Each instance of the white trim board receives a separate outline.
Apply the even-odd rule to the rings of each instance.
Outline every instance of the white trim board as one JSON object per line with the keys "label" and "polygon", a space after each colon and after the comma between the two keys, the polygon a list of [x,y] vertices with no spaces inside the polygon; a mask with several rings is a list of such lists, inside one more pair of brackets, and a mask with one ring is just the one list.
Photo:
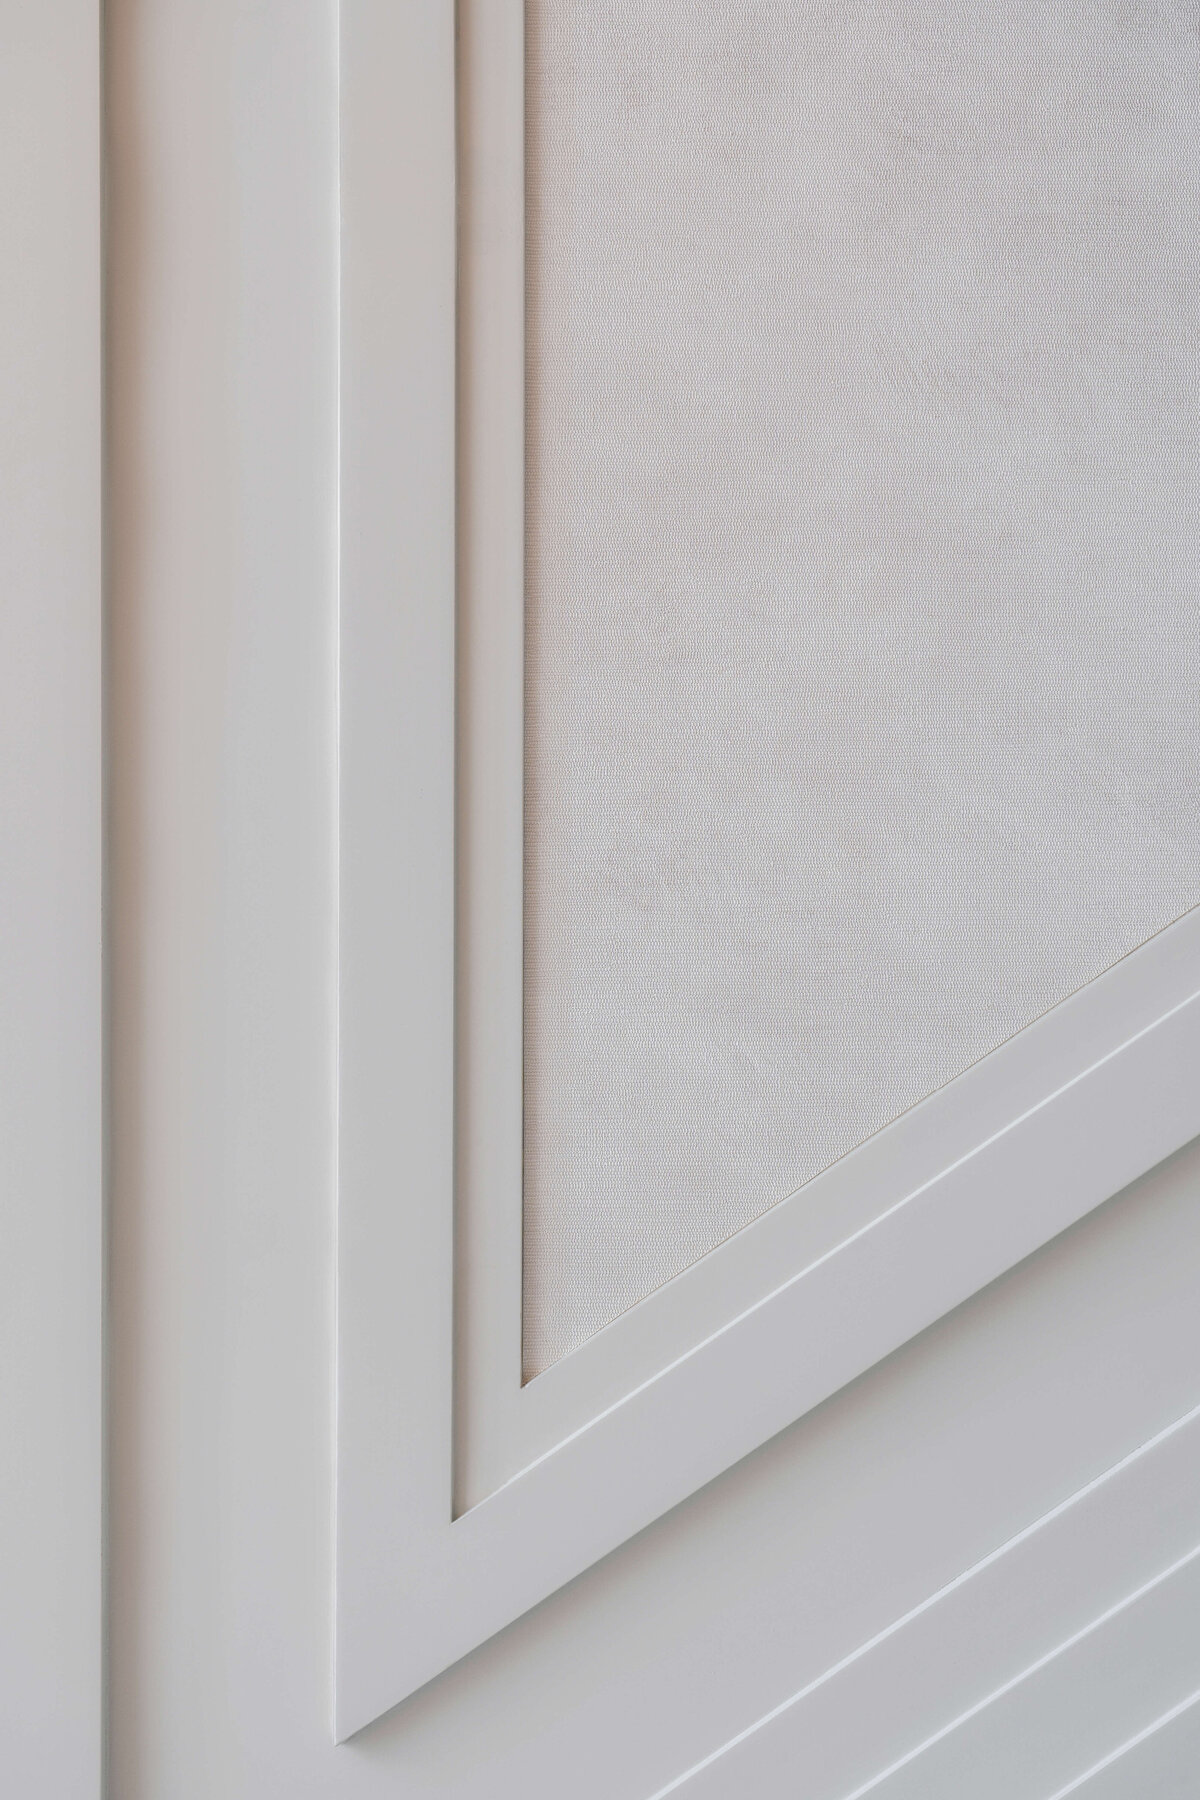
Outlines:
{"label": "white trim board", "polygon": [[[342,111],[340,1011],[336,1734],[354,1732],[1200,1132],[1200,914],[1192,913],[818,1179],[534,1382],[520,1386],[519,1264],[511,1252],[520,1217],[501,1169],[489,1226],[507,1246],[472,1353],[473,1300],[457,1356],[473,1412],[482,1409],[491,1449],[455,1481],[455,767],[456,297],[454,8],[445,0],[399,9],[381,0],[342,0]],[[505,55],[519,48],[519,7],[495,9]]]}
{"label": "white trim board", "polygon": [[0,287],[0,1258],[0,1671],[0,1735],[6,1792],[98,1797],[102,1780],[102,1214],[104,1185],[102,971],[102,510],[101,105],[100,10],[93,0],[40,0],[0,11],[0,231],[6,272]]}

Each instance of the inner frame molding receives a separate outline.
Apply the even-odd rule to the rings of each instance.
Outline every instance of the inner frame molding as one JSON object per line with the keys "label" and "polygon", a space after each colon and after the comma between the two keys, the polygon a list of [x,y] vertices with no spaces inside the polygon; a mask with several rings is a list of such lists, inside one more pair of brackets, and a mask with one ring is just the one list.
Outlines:
{"label": "inner frame molding", "polygon": [[[1200,1132],[1200,917],[1191,913],[811,1184],[802,1209],[785,1202],[533,1382],[520,1385],[519,1214],[502,1179],[469,1215],[455,1214],[456,1007],[473,941],[455,943],[455,827],[471,797],[455,796],[456,704],[470,705],[469,642],[456,649],[456,67],[454,6],[447,0],[398,9],[388,0],[342,0],[341,17],[340,726],[335,1735],[350,1735]],[[521,8],[516,2],[486,9],[504,67],[521,67]],[[473,1282],[478,1226],[510,1247]],[[455,1339],[456,1260],[468,1349]],[[476,1453],[476,1416],[493,1448]]]}
{"label": "inner frame molding", "polygon": [[[855,135],[849,77],[873,74],[917,133],[952,102],[940,90],[922,107],[887,32],[868,56],[853,32],[789,13],[782,96],[762,63],[771,2],[738,14],[739,71],[727,102],[710,88],[731,28],[683,1],[666,12],[633,0],[615,33],[574,0],[533,0],[524,8],[465,4],[459,11],[457,962],[456,1506],[471,1506],[616,1395],[586,1380],[647,1329],[634,1301],[653,1288],[660,1318],[701,1286],[688,1267],[710,1251],[724,1274],[757,1254],[726,1239],[775,1207],[827,1209],[825,1170],[1161,929],[1200,893],[1200,850],[1187,814],[1200,740],[1188,722],[1200,641],[1169,581],[1144,596],[1147,522],[1115,565],[1105,550],[1109,451],[1071,476],[1077,499],[1059,511],[1067,545],[1041,579],[1040,469],[1004,486],[1004,463],[1028,438],[1070,453],[1093,444],[1081,399],[1123,314],[1108,286],[1096,298],[1096,344],[1072,360],[1072,308],[1089,289],[1069,257],[1058,275],[1041,240],[988,344],[996,267],[971,260],[974,213],[1000,241],[1039,191],[1032,157],[1008,166],[1005,94],[962,100],[962,148],[938,157],[872,253],[881,218],[854,185],[891,143],[876,95]],[[737,728],[789,723],[765,790],[773,899],[788,909],[785,930],[722,857],[739,832],[755,858],[754,770],[714,758],[703,724],[714,646],[675,615],[681,590],[695,584],[685,523],[698,489],[719,542],[726,485],[775,549],[718,565],[720,609],[753,615],[728,633],[734,680],[715,684]],[[678,835],[684,908],[624,903],[655,837],[636,802],[656,726],[608,729],[622,676],[575,666],[575,638],[630,673],[630,631],[665,692],[674,677],[702,722],[673,749],[693,806]],[[801,154],[750,209],[748,250],[784,259],[769,305],[738,261],[726,295],[708,247],[663,266],[653,239],[693,241],[697,220],[645,192],[674,168],[737,239],[747,156],[767,126],[740,123],[749,92],[767,97]],[[668,1141],[689,1136],[697,1050],[704,1081],[717,1069],[764,1126],[765,1147],[724,1146],[707,1193],[708,1163],[689,1142],[678,1161],[695,1174],[644,1213],[617,1169],[640,1125]],[[529,1017],[532,966],[609,993],[608,1028],[558,1029],[575,1008],[543,995],[534,1010],[569,1047],[567,1069],[598,1095],[595,1134],[576,1095],[574,1133],[547,1159],[529,1107],[557,1103]],[[704,454],[663,438],[661,408],[681,398],[660,315],[678,306],[696,347]],[[774,371],[783,323],[799,332],[784,396],[763,398],[752,332],[709,338],[707,282],[767,324]],[[1000,77],[1027,41],[1006,26],[944,21],[944,77],[952,90],[990,59]],[[593,345],[589,332],[612,333],[608,275],[578,248],[574,205],[629,289],[629,345]],[[1109,370],[1116,466],[1137,442],[1153,397],[1130,398],[1126,349]],[[522,856],[532,842],[562,882],[614,878],[616,894],[545,906]],[[677,966],[705,970],[711,925],[736,1016],[705,1019]],[[766,717],[745,690],[762,662],[737,660],[765,631],[783,658]],[[1144,311],[1158,369],[1174,357],[1171,303],[1146,275]],[[1163,454],[1164,544],[1187,529],[1180,460]],[[1075,174],[1065,194],[1067,240],[1105,242],[1109,214],[1081,212]],[[675,1003],[692,1020],[679,1083],[653,1086],[651,1064],[671,1061]],[[642,1224],[657,1240],[614,1296],[612,1264]],[[636,1021],[658,991],[662,1026],[621,1034],[618,962]],[[722,891],[697,930],[688,882],[702,863]],[[563,1318],[590,1315],[606,1341],[564,1350]],[[588,1137],[603,1177],[557,1194]],[[963,264],[958,310],[938,311],[927,290]],[[557,758],[568,796],[556,834],[542,825]],[[648,605],[637,584],[659,530],[667,546]],[[896,381],[891,341],[926,368],[917,386]],[[962,216],[930,248],[927,227],[958,195]],[[546,738],[550,752],[530,819],[523,793]],[[930,443],[946,441],[944,480],[921,484]],[[598,169],[572,123],[579,107],[602,142]],[[635,1068],[654,1104],[613,1104]],[[554,132],[522,112],[528,92],[560,115]],[[1009,516],[1034,546],[1005,550],[996,519]],[[723,800],[710,821],[690,755]],[[682,60],[706,104],[687,107],[676,74]],[[805,336],[800,275],[817,308],[816,339]],[[616,564],[599,540],[612,487]],[[819,323],[835,299],[847,326],[838,342]],[[635,939],[614,963],[608,913]],[[796,392],[820,455],[795,439]],[[764,403],[769,457],[746,441]],[[817,154],[824,133],[846,150],[831,172]],[[706,1114],[718,1139],[730,1121],[716,1091]],[[843,390],[848,423],[830,424],[829,390]],[[858,441],[888,445],[863,477]],[[534,683],[548,660],[556,687],[544,706]],[[649,612],[669,614],[665,663]],[[750,473],[730,468],[725,439],[741,445]],[[844,289],[859,258],[868,298]],[[929,253],[905,282],[909,241]],[[658,784],[660,839],[675,831]],[[1065,57],[1062,44],[1037,75],[1043,86]],[[548,321],[541,263],[556,269]],[[903,602],[905,581],[925,594],[925,611]],[[848,210],[851,247],[829,237]],[[577,465],[592,498],[573,501]],[[738,929],[751,945],[738,978]],[[588,949],[571,948],[577,915]]]}

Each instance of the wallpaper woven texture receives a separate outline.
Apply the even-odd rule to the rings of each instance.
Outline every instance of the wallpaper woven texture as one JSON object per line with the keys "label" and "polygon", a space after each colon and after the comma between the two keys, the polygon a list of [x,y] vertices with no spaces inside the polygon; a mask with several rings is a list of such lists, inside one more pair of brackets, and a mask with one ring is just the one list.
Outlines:
{"label": "wallpaper woven texture", "polygon": [[527,9],[527,539],[525,1364],[534,1375],[1200,900],[1200,28],[1194,0],[1025,0],[1003,7],[916,0],[532,0]]}

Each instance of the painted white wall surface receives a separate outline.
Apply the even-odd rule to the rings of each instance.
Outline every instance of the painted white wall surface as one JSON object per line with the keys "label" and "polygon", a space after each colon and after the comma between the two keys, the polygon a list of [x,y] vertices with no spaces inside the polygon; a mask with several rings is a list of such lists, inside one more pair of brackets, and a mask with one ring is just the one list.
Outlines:
{"label": "painted white wall surface", "polygon": [[[110,1788],[113,1800],[561,1800],[648,1800],[658,1794],[847,1800],[883,1779],[882,1791],[963,1800],[973,1733],[1015,1717],[1026,1754],[1005,1800],[1046,1800],[1085,1774],[1109,1800],[1135,1796],[1154,1744],[1184,1746],[1200,1662],[1188,1618],[1200,1491],[1190,1413],[1200,1402],[1200,1148],[1183,1150],[346,1744],[332,1743],[336,464],[337,21],[332,0],[110,0],[112,1034]],[[888,1713],[898,1646],[900,1665],[942,1672]],[[1141,1644],[1150,1676],[1131,1684],[1129,1646]]]}
{"label": "painted white wall surface", "polygon": [[5,1793],[91,1800],[99,1794],[101,1743],[101,1236],[103,1155],[101,1120],[101,603],[100,30],[96,0],[7,0],[0,7],[0,1787]]}

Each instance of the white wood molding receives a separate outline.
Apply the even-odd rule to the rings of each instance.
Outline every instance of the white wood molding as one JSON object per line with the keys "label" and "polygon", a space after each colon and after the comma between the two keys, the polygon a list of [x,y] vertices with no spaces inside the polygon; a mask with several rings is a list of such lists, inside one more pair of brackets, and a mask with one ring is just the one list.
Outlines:
{"label": "white wood molding", "polygon": [[454,22],[450,0],[395,6],[380,0],[344,0],[340,15],[341,147],[339,991],[336,1597],[338,1734],[354,1729],[403,1696],[392,1679],[368,1701],[353,1670],[373,1668],[380,1614],[368,1622],[384,1552],[389,1613],[404,1639],[423,1630],[402,1597],[411,1575],[410,1553],[442,1540],[451,1519],[453,1182],[454,696],[454,369],[455,355]]}
{"label": "white wood molding", "polygon": [[0,1172],[0,1520],[0,1753],[6,1791],[79,1800],[100,1795],[102,1775],[102,1261],[103,1249],[101,769],[102,584],[100,8],[91,0],[39,0],[0,8],[0,233],[5,268],[0,290]]}
{"label": "white wood molding", "polygon": [[[534,1382],[520,1386],[519,1223],[510,1169],[499,1168],[481,1228],[497,1246],[495,1281],[479,1281],[479,1202],[455,1211],[455,485],[471,457],[456,457],[455,19],[450,0],[398,8],[383,0],[343,0],[341,11],[341,698],[336,1735],[350,1735],[1200,1132],[1200,914],[1189,915]],[[511,1054],[507,1092],[483,1107],[492,1124],[470,1146],[480,1194],[488,1193],[487,1145],[520,1143]],[[487,955],[488,914],[460,897],[459,959]],[[482,664],[476,642],[459,648],[459,693],[477,703]],[[493,9],[499,55],[520,46],[517,3]],[[460,542],[469,565],[487,521],[473,513]],[[498,999],[512,1016],[512,931]],[[500,627],[498,663],[511,671],[517,637]],[[506,562],[509,599],[520,574],[515,555]]]}
{"label": "white wood molding", "polygon": [[1087,1063],[1157,1022],[1200,983],[1200,915],[1192,915],[1145,946],[783,1202],[524,1388],[509,1409],[512,1423],[506,1447],[515,1473],[587,1421],[779,1288],[781,1270],[809,1268],[879,1216],[881,1209],[918,1190],[1076,1077]]}
{"label": "white wood molding", "polygon": [[510,1470],[522,1384],[522,1175],[525,427],[524,314],[524,8],[461,0],[458,9],[458,301],[457,614],[458,619],[457,764],[456,1125],[455,1508],[461,1511],[492,1490]]}

